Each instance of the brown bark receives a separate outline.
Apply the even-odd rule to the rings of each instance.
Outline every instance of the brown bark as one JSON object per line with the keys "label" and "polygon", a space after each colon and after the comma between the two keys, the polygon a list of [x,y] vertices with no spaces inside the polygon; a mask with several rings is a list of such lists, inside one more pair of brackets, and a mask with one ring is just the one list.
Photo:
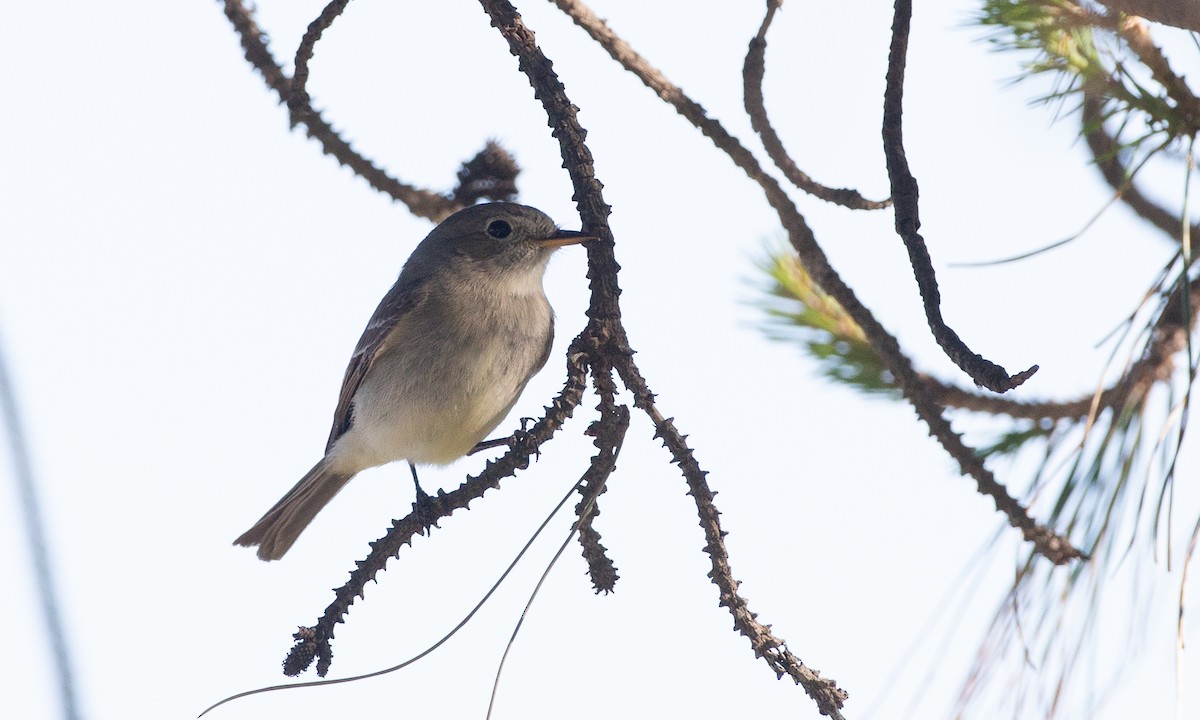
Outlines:
{"label": "brown bark", "polygon": [[1112,10],[1142,17],[1150,21],[1194,31],[1200,32],[1200,3],[1195,0],[1099,0],[1099,2]]}

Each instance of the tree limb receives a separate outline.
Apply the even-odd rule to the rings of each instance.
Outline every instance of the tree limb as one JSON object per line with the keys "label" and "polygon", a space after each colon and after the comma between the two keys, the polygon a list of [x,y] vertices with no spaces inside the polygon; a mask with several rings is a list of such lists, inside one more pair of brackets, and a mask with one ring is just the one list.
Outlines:
{"label": "tree limb", "polygon": [[803,191],[820,199],[852,209],[872,210],[885,208],[891,205],[891,200],[875,201],[867,200],[856,190],[849,188],[831,188],[816,181],[801,170],[787,151],[767,115],[762,88],[765,71],[766,34],[776,12],[782,4],[782,0],[767,0],[768,9],[757,35],[751,40],[743,68],[744,88],[744,105],[754,130],[759,136],[769,157],[789,181]]}
{"label": "tree limb", "polygon": [[462,207],[458,202],[429,190],[421,189],[396,179],[369,159],[353,149],[328,122],[323,119],[320,113],[304,102],[291,102],[293,80],[287,76],[282,67],[274,58],[266,43],[265,37],[242,0],[224,0],[224,12],[239,35],[246,60],[260,72],[268,86],[277,93],[281,102],[289,104],[293,119],[304,126],[307,135],[321,143],[323,151],[364,179],[374,188],[405,204],[416,215],[438,222]]}
{"label": "tree limb", "polygon": [[[1129,169],[1120,159],[1121,145],[1105,130],[1103,110],[1106,98],[1085,86],[1081,111],[1082,133],[1098,170],[1103,178],[1118,195],[1123,203],[1143,219],[1178,243],[1181,238],[1182,222],[1179,214],[1166,209],[1146,196],[1136,183]],[[1191,227],[1192,237],[1200,237],[1200,223]]]}
{"label": "tree limb", "polygon": [[907,163],[902,134],[902,101],[912,0],[895,0],[895,12],[883,109],[883,141],[895,212],[895,227],[905,244],[921,294],[928,323],[935,338],[950,359],[980,385],[996,392],[1004,392],[1020,385],[1038,370],[1036,365],[1011,377],[1002,367],[973,352],[945,322],[940,309],[941,299],[931,259],[923,237],[919,234],[918,187]]}
{"label": "tree limb", "polygon": [[1151,21],[1193,31],[1200,32],[1200,4],[1192,0],[1097,0],[1101,4],[1119,12],[1139,16]]}
{"label": "tree limb", "polygon": [[[768,202],[777,213],[793,247],[817,284],[838,301],[863,331],[930,432],[958,464],[963,473],[975,479],[980,492],[991,497],[1013,527],[1020,529],[1026,540],[1034,542],[1038,551],[1057,565],[1084,556],[1066,540],[1033,520],[1019,503],[983,464],[972,448],[967,446],[942,415],[943,407],[922,394],[916,371],[896,340],[861,302],[832,266],[803,217],[778,182],[765,171],[755,157],[716,120],[708,117],[703,107],[690,98],[634,50],[579,0],[554,0],[556,5],[565,12],[625,69],[633,74],[705,135],[762,189]],[[635,380],[626,378],[627,387]]]}

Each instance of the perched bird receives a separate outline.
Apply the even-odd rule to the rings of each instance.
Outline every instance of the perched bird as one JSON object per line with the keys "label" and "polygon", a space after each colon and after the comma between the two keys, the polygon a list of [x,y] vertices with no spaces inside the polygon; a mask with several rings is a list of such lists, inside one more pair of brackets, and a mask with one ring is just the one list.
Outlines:
{"label": "perched bird", "polygon": [[320,510],[360,471],[402,459],[415,464],[447,464],[465,455],[504,419],[529,381],[546,363],[553,338],[553,314],[541,284],[548,261],[555,248],[592,239],[583,233],[558,229],[547,215],[531,207],[510,203],[491,203],[464,208],[441,223],[418,245],[369,321],[346,371],[324,457],[250,529],[233,542],[240,546],[258,546],[257,556],[263,560],[281,559]]}

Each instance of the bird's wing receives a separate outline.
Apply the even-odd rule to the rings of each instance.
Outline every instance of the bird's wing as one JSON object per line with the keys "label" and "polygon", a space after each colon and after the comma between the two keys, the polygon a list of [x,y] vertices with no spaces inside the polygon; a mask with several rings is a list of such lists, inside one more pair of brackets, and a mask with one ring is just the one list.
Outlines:
{"label": "bird's wing", "polygon": [[393,331],[404,316],[421,304],[427,293],[426,282],[408,283],[397,282],[383,298],[367,325],[356,347],[345,374],[326,450],[327,454],[338,438],[350,429],[353,419],[353,399],[375,359],[393,340]]}

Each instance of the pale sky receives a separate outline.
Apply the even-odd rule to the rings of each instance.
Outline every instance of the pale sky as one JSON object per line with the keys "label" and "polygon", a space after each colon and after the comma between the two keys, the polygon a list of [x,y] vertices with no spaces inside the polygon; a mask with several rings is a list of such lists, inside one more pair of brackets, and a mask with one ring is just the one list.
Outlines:
{"label": "pale sky", "polygon": [[[407,467],[395,465],[363,473],[323,512],[282,562],[266,564],[230,543],[305,472],[322,452],[345,363],[370,313],[428,227],[289,129],[285,111],[247,63],[218,2],[13,3],[0,30],[0,86],[6,130],[0,138],[0,338],[21,396],[85,719],[190,718],[225,695],[286,680],[278,670],[297,626],[314,624],[353,564],[413,500]],[[1003,529],[995,554],[978,552],[1005,524],[904,406],[830,386],[796,347],[764,338],[756,260],[783,235],[761,194],[722,154],[545,2],[520,7],[578,107],[613,214],[625,321],[642,372],[710,475],[743,594],[797,656],[848,691],[847,718],[942,717],[1024,550],[1017,532]],[[1015,371],[1037,362],[1043,368],[1015,397],[1072,397],[1093,389],[1107,354],[1095,346],[1136,302],[1173,249],[1117,208],[1079,241],[1025,262],[982,269],[947,267],[1033,249],[1079,230],[1108,197],[1070,118],[1054,123],[1052,110],[1027,104],[1045,85],[1009,84],[1017,59],[989,52],[962,3],[934,2],[917,7],[905,99],[909,160],[920,184],[922,228],[940,274],[946,319],[974,349]],[[615,595],[594,596],[575,544],[556,566],[526,620],[502,677],[494,718],[819,717],[812,701],[756,658],[717,600],[691,498],[644,415],[636,413],[596,524],[621,575]],[[476,3],[353,3],[317,48],[310,89],[316,104],[356,147],[407,182],[449,189],[458,165],[494,136],[519,159],[521,199],[578,228],[568,179],[529,85]],[[402,552],[338,628],[331,678],[375,670],[416,655],[468,612],[589,462],[590,398],[534,465]],[[766,94],[773,121],[803,169],[831,186],[852,185],[873,199],[889,194],[878,133],[891,8],[882,3],[789,3],[769,35]],[[218,708],[211,718],[484,717],[497,663],[531,589],[574,518],[561,515],[492,600],[451,642],[408,670],[360,683],[261,695]],[[751,148],[762,154],[741,108],[741,67],[762,3],[598,2],[595,11]],[[836,267],[924,370],[968,383],[933,344],[890,212],[853,213],[792,193]],[[1094,687],[1111,698],[1095,719],[1169,717],[1175,706],[1174,630],[1180,568],[1156,567],[1147,605],[1133,617],[1122,600],[1103,620]],[[14,490],[0,491],[0,571],[7,642],[0,661],[5,717],[54,718],[59,711]],[[500,430],[537,415],[564,382],[564,348],[583,325],[587,296],[584,253],[567,247],[552,261],[545,286],[558,315],[555,351]],[[260,2],[258,19],[287,63],[322,2]],[[480,455],[421,474],[426,488],[452,488],[486,461]],[[1177,492],[1178,532],[1189,529],[1200,501],[1185,481]],[[1133,626],[1142,652],[1112,681]],[[1183,686],[1200,687],[1196,658],[1185,655]],[[1196,453],[1185,447],[1178,477],[1196,477]],[[1020,486],[1020,472],[998,465],[999,478]],[[1185,718],[1199,706],[1194,694],[1183,696]]]}

